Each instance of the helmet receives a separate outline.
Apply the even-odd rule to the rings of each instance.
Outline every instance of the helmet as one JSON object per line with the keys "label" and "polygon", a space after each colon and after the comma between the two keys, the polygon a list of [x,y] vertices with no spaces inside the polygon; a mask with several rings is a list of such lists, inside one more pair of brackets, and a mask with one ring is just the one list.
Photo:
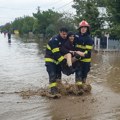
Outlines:
{"label": "helmet", "polygon": [[90,25],[88,24],[89,23],[84,20],[79,23],[79,28],[84,27],[90,27]]}

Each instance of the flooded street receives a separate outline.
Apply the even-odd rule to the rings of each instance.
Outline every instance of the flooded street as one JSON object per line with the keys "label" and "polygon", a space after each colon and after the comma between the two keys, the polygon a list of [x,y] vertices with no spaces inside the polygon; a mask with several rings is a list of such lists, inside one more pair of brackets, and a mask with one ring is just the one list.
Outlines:
{"label": "flooded street", "polygon": [[[56,100],[52,100],[44,97],[38,96],[32,96],[28,99],[24,99],[17,93],[24,90],[30,90],[28,89],[35,90],[41,88],[48,84],[48,76],[44,64],[44,54],[42,53],[44,46],[41,41],[40,45],[34,42],[27,42],[22,39],[18,37],[12,36],[12,43],[8,44],[7,38],[4,38],[3,34],[0,34],[0,120],[120,120],[120,53],[93,53],[92,65],[91,66],[91,71],[88,77],[88,79],[92,86],[92,90],[90,94],[81,96],[64,96],[60,99]],[[69,82],[74,83],[74,75],[67,77],[63,74],[63,78]]]}

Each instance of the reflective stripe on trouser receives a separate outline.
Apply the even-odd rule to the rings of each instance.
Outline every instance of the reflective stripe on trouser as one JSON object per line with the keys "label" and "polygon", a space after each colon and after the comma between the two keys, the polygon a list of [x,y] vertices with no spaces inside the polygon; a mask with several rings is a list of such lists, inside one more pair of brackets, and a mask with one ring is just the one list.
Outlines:
{"label": "reflective stripe on trouser", "polygon": [[82,81],[78,81],[77,80],[76,85],[82,85]]}
{"label": "reflective stripe on trouser", "polygon": [[83,62],[91,62],[91,58],[85,58],[80,60]]}
{"label": "reflective stripe on trouser", "polygon": [[57,85],[57,83],[55,81],[54,83],[50,83],[49,88],[56,87]]}
{"label": "reflective stripe on trouser", "polygon": [[59,64],[57,65],[54,63],[46,63],[46,69],[48,73],[49,77],[49,83],[53,83],[56,82],[57,79],[61,79],[61,66]]}

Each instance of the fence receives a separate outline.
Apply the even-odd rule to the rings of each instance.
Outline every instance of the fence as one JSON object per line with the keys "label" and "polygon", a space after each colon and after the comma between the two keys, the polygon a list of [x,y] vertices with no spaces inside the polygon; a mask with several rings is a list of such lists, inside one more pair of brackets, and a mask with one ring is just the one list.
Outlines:
{"label": "fence", "polygon": [[102,39],[95,37],[94,40],[94,49],[98,51],[102,50],[107,51],[120,51],[120,40],[115,40],[107,38],[109,37],[100,38]]}

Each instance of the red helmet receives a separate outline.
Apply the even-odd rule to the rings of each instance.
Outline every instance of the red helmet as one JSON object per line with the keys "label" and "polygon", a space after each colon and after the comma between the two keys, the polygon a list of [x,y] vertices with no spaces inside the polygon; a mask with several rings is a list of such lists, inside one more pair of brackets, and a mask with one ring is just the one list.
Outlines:
{"label": "red helmet", "polygon": [[90,27],[90,25],[88,24],[89,23],[84,20],[79,23],[79,28],[84,27]]}

